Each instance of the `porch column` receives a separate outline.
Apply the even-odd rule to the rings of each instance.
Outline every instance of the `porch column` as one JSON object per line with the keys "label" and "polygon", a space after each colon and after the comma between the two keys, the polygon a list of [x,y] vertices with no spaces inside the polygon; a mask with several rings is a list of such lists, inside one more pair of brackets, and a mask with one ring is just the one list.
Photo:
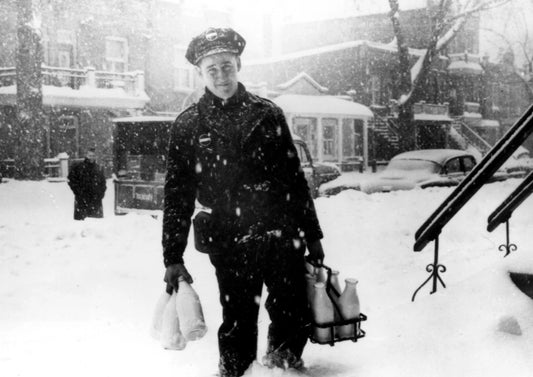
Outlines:
{"label": "porch column", "polygon": [[87,67],[85,68],[86,72],[86,84],[88,87],[95,88],[96,86],[96,79],[95,68],[93,67]]}
{"label": "porch column", "polygon": [[367,171],[368,169],[368,118],[364,118],[363,121],[363,162],[364,170]]}
{"label": "porch column", "polygon": [[337,152],[338,164],[341,164],[343,160],[343,127],[342,118],[337,118],[338,124],[338,129],[337,148],[338,148]]}
{"label": "porch column", "polygon": [[135,76],[135,94],[138,95],[143,93],[145,89],[145,79],[144,72],[142,71],[136,71]]}
{"label": "porch column", "polygon": [[317,156],[318,162],[323,162],[324,158],[323,141],[323,117],[317,117],[317,153],[318,151]]}

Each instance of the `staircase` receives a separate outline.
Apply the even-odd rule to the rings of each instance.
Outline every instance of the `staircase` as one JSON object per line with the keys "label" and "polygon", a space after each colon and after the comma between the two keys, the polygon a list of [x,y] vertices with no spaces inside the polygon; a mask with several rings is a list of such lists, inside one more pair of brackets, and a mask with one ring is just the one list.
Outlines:
{"label": "staircase", "polygon": [[472,148],[479,152],[480,156],[484,156],[492,147],[488,142],[469,126],[459,119],[455,119],[453,123],[450,132],[450,136],[453,141],[462,149],[467,149]]}
{"label": "staircase", "polygon": [[370,127],[373,131],[374,135],[374,142],[375,154],[374,159],[379,160],[388,160],[398,153],[399,149],[399,138],[397,132],[397,128],[393,122],[393,120],[389,118],[385,118],[375,115],[373,119],[369,123]]}

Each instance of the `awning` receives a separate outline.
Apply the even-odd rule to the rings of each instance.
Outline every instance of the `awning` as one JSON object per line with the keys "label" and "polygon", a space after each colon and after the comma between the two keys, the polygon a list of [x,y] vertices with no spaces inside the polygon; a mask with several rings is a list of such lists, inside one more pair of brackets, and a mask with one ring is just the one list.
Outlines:
{"label": "awning", "polygon": [[461,60],[451,62],[447,69],[450,74],[459,76],[470,75],[480,75],[483,73],[483,69],[479,63]]}
{"label": "awning", "polygon": [[276,104],[282,108],[284,112],[294,114],[299,114],[327,116],[347,116],[362,119],[373,118],[373,112],[367,107],[361,104],[347,100],[341,99],[331,96],[319,96],[307,95],[285,94],[272,99]]}
{"label": "awning", "polygon": [[497,120],[486,119],[482,119],[481,122],[480,126],[482,127],[493,128],[497,128],[501,125],[500,124]]}

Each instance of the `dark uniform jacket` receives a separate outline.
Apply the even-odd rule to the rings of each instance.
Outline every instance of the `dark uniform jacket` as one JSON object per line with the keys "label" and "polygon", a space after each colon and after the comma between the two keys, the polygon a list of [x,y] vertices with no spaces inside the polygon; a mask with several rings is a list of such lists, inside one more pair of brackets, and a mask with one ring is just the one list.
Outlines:
{"label": "dark uniform jacket", "polygon": [[74,220],[82,220],[86,217],[103,217],[103,211],[102,202],[106,189],[106,181],[102,170],[97,163],[86,160],[72,167],[68,176],[68,183],[75,196]]}
{"label": "dark uniform jacket", "polygon": [[248,93],[240,83],[238,91],[225,105],[207,89],[201,99],[178,116],[171,131],[165,188],[165,199],[163,225],[163,249],[165,265],[182,263],[196,200],[203,206],[213,209],[208,226],[202,226],[208,234],[206,238],[212,245],[212,250],[218,252],[230,249],[234,242],[240,242],[250,237],[260,237],[273,232],[282,237],[299,238],[308,242],[322,238],[322,234],[311,197],[287,123],[281,109],[270,101]]}

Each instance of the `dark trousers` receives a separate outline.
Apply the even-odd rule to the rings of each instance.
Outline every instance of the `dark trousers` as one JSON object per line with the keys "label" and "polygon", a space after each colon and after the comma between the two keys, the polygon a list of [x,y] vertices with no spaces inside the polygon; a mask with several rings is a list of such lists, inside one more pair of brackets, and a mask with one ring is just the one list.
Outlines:
{"label": "dark trousers", "polygon": [[268,332],[268,353],[277,353],[282,357],[300,358],[307,340],[307,329],[310,319],[310,313],[306,297],[305,269],[303,256],[305,249],[300,242],[273,236],[269,236],[259,241],[255,240],[242,245],[238,245],[232,250],[210,255],[211,261],[215,268],[220,292],[220,300],[223,310],[223,322],[218,331],[221,376],[227,377],[241,376],[256,358],[258,329],[257,322],[263,282],[269,291],[265,305],[271,320]]}

